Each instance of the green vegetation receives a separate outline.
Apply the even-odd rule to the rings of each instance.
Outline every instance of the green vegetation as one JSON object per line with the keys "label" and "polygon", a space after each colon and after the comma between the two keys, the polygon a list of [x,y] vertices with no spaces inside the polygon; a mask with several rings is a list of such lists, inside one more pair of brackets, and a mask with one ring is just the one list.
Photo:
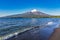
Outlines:
{"label": "green vegetation", "polygon": [[49,16],[49,18],[60,18],[60,16]]}
{"label": "green vegetation", "polygon": [[[25,16],[23,17],[17,17],[20,18],[60,18],[60,16]],[[13,18],[18,18],[16,17],[10,17]]]}
{"label": "green vegetation", "polygon": [[29,17],[22,17],[25,18],[60,18],[60,16],[29,16],[31,17],[27,16]]}

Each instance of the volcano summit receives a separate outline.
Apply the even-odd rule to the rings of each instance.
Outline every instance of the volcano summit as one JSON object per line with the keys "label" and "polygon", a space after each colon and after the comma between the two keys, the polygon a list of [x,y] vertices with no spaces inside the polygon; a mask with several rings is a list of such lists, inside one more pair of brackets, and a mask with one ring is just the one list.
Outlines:
{"label": "volcano summit", "polygon": [[19,14],[8,16],[9,17],[24,17],[22,18],[26,17],[30,18],[35,17],[46,17],[51,15],[49,15],[44,13],[39,11],[40,10],[34,9],[32,10],[31,10],[21,14]]}

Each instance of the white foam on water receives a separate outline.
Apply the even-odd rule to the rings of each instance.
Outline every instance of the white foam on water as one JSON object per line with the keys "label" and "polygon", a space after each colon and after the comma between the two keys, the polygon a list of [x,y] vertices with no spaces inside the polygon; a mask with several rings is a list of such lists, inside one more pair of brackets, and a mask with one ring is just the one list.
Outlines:
{"label": "white foam on water", "polygon": [[3,39],[7,39],[13,36],[15,34],[10,34],[10,35],[3,37]]}
{"label": "white foam on water", "polygon": [[19,33],[20,32],[16,32],[15,34],[14,32],[14,35],[18,35]]}
{"label": "white foam on water", "polygon": [[7,39],[15,35],[15,36],[18,35],[19,32],[16,32],[7,36],[3,37],[3,39]]}
{"label": "white foam on water", "polygon": [[53,22],[48,22],[47,25],[51,25],[55,23]]}

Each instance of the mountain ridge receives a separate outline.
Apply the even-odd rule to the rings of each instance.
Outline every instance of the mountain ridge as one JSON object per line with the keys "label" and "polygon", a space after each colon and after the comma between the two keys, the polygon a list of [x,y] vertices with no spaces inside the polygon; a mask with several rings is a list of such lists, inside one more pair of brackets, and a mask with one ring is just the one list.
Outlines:
{"label": "mountain ridge", "polygon": [[31,10],[31,11],[20,14],[19,14],[8,16],[5,17],[24,17],[22,18],[27,17],[46,17],[51,15],[46,14],[35,9]]}

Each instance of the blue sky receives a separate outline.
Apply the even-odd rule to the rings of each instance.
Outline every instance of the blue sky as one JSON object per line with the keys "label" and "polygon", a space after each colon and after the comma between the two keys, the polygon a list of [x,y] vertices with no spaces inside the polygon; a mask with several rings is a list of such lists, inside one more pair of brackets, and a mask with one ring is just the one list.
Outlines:
{"label": "blue sky", "polygon": [[24,12],[28,10],[35,9],[41,10],[39,11],[52,15],[60,15],[60,0],[0,0],[0,17],[3,16],[16,14],[22,14],[20,13]]}

